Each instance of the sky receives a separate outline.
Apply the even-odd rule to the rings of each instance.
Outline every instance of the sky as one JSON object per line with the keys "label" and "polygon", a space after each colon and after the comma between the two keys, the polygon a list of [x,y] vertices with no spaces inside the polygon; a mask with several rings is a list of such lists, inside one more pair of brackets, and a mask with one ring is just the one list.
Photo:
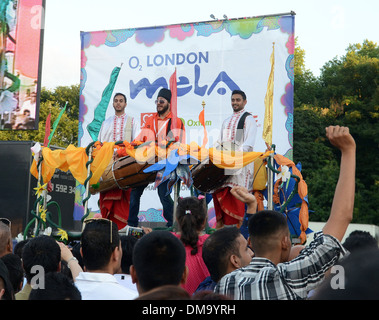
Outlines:
{"label": "sky", "polygon": [[340,57],[344,55],[349,44],[361,43],[366,39],[379,43],[379,29],[376,23],[379,10],[379,0],[364,0],[360,1],[346,0],[273,0],[269,1],[241,0],[193,0],[189,1],[169,0],[132,0],[46,0],[42,71],[42,87],[53,89],[58,86],[68,86],[80,83],[80,31],[94,31],[146,27],[206,21],[212,20],[210,14],[221,20],[225,14],[229,19],[295,12],[295,35],[298,39],[298,45],[305,50],[305,67],[313,72],[315,76],[320,76],[320,69],[327,62],[335,57]]}

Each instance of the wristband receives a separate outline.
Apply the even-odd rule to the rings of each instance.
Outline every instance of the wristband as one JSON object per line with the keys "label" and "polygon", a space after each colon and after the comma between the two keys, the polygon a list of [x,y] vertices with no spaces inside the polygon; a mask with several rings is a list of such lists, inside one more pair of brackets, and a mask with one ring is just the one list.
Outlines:
{"label": "wristband", "polygon": [[71,262],[73,260],[78,262],[78,259],[76,257],[72,256],[67,262],[68,269],[69,267],[70,269],[69,262]]}

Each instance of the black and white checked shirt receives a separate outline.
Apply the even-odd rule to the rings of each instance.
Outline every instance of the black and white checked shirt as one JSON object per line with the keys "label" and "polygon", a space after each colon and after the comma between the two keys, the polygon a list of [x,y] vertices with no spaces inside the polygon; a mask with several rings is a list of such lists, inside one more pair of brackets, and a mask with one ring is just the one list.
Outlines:
{"label": "black and white checked shirt", "polygon": [[324,278],[325,272],[337,262],[339,258],[345,255],[346,251],[338,240],[331,236],[319,232],[315,234],[314,240],[305,248],[300,253],[296,258],[288,262],[282,263],[275,265],[268,259],[260,257],[254,257],[249,265],[243,268],[238,269],[224,276],[219,282],[215,288],[215,292],[226,295],[235,300],[297,300],[307,298],[308,292],[316,288]]}

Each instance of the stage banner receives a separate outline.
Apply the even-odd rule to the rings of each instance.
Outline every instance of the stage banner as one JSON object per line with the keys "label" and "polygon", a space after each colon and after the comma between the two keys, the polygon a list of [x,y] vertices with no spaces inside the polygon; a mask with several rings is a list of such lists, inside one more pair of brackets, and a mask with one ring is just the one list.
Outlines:
{"label": "stage banner", "polygon": [[[101,100],[103,91],[107,87],[112,70],[116,67],[121,68],[112,93],[121,92],[127,96],[127,104],[126,113],[134,117],[143,127],[147,118],[156,111],[155,101],[161,87],[169,88],[169,79],[176,69],[177,79],[177,114],[185,123],[187,144],[193,141],[202,146],[204,130],[198,116],[204,107],[204,119],[208,141],[205,147],[210,148],[216,143],[223,120],[232,114],[231,94],[234,89],[243,90],[247,96],[246,110],[252,113],[258,126],[258,132],[254,150],[265,152],[266,146],[262,135],[265,112],[265,98],[268,91],[272,92],[272,143],[276,145],[276,152],[292,159],[293,122],[294,44],[294,15],[290,14],[191,23],[142,28],[88,32],[81,32],[81,79],[80,92],[79,143],[83,148],[93,141],[86,128],[94,120],[94,110]],[[141,210],[151,209],[151,200],[144,202],[142,197]],[[114,114],[111,98],[105,118]],[[159,210],[161,205],[158,199],[155,204]],[[92,209],[98,204],[93,202]],[[274,66],[276,72],[271,72]]]}
{"label": "stage banner", "polygon": [[42,62],[43,25],[45,9],[45,0],[2,0],[0,4],[0,31],[1,35],[0,40],[0,115],[1,121],[0,130],[34,130],[38,129],[39,116],[39,102],[41,78]]}

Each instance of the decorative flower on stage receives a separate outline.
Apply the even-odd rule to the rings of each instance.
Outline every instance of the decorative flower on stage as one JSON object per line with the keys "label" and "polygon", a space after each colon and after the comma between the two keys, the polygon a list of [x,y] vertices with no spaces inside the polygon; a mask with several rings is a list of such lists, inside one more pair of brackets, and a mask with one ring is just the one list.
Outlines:
{"label": "decorative flower on stage", "polygon": [[52,232],[52,228],[50,227],[48,227],[44,230],[43,235],[50,236]]}
{"label": "decorative flower on stage", "polygon": [[60,228],[57,229],[59,230],[57,234],[58,235],[62,236],[60,238],[60,240],[65,241],[63,240],[68,240],[68,235],[66,231]]}
{"label": "decorative flower on stage", "polygon": [[195,159],[197,164],[198,160],[188,154],[183,154],[179,155],[178,149],[174,149],[167,158],[160,161],[156,163],[148,168],[144,170],[145,173],[157,171],[157,174],[154,186],[154,189],[167,180],[169,180],[167,194],[171,192],[172,187],[179,179],[183,181],[183,183],[189,187],[192,185],[192,178],[188,163],[188,159]]}
{"label": "decorative flower on stage", "polygon": [[39,197],[40,197],[45,190],[47,190],[47,183],[45,183],[45,184],[41,186],[41,185],[38,181],[38,184],[36,188],[33,189],[36,190],[35,196],[36,194],[38,198]]}
{"label": "decorative flower on stage", "polygon": [[24,240],[24,235],[21,233],[19,233],[15,239],[17,243],[18,243]]}
{"label": "decorative flower on stage", "polygon": [[282,166],[281,169],[281,171],[278,175],[278,179],[282,179],[282,182],[286,182],[288,178],[289,180],[291,176],[291,172],[289,170],[288,166]]}
{"label": "decorative flower on stage", "polygon": [[47,209],[44,209],[40,204],[39,209],[40,218],[45,222],[46,222],[46,217]]}
{"label": "decorative flower on stage", "polygon": [[42,148],[39,142],[38,142],[32,147],[31,148],[32,154],[34,158],[35,161],[38,162]]}

